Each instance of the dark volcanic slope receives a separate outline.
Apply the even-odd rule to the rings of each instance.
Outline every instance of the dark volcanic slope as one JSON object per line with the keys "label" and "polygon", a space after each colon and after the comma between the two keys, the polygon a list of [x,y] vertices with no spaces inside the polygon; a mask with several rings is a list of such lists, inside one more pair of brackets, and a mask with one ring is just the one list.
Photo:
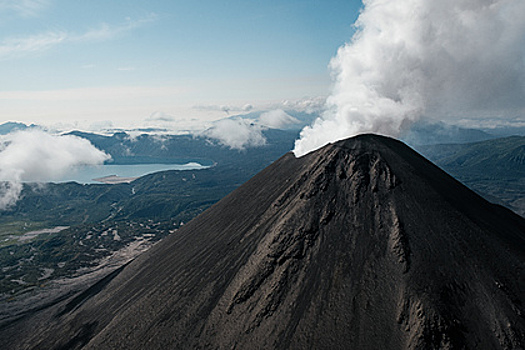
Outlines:
{"label": "dark volcanic slope", "polygon": [[0,348],[72,349],[84,346],[90,349],[139,349],[196,348],[245,349],[261,348],[444,349],[519,349],[525,347],[525,277],[525,221],[508,210],[488,203],[398,141],[373,135],[364,135],[330,145],[299,159],[287,154],[209,210],[127,266],[80,295],[2,329],[0,333]]}

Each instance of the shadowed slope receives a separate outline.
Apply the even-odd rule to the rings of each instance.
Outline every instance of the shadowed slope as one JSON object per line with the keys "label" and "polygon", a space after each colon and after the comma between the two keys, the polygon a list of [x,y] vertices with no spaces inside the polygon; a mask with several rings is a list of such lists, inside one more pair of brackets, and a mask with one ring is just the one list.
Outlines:
{"label": "shadowed slope", "polygon": [[510,211],[486,202],[400,142],[380,136],[363,135],[331,145],[298,159],[288,153],[200,216],[138,258],[94,293],[89,295],[73,308],[66,302],[0,330],[0,345],[9,348],[163,349],[168,348],[256,348],[457,349],[518,349],[525,345],[524,293],[525,289],[525,221]]}

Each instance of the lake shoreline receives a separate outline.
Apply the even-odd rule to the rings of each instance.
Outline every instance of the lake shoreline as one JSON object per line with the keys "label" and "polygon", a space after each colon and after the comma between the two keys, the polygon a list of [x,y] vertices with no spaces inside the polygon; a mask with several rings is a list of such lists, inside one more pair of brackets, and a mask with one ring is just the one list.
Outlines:
{"label": "lake shoreline", "polygon": [[99,178],[96,178],[92,180],[94,181],[105,184],[115,184],[130,183],[135,180],[139,178],[140,177],[123,177],[116,175],[110,175]]}
{"label": "lake shoreline", "polygon": [[24,183],[57,183],[76,182],[80,184],[108,184],[129,183],[143,176],[159,172],[168,171],[191,171],[207,169],[216,165],[216,163],[209,165],[205,165],[195,162],[190,162],[183,164],[156,164],[152,163],[140,164],[106,164],[94,166],[89,166],[85,165],[76,167],[72,169],[62,177],[49,179],[33,179],[22,181]]}

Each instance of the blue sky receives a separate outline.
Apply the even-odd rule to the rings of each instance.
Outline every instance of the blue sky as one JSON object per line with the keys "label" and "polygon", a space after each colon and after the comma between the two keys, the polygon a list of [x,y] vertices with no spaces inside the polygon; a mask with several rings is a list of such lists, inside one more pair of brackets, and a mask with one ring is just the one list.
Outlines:
{"label": "blue sky", "polygon": [[248,104],[259,110],[277,106],[283,101],[326,96],[330,91],[330,78],[327,66],[339,47],[350,39],[361,5],[361,1],[261,0],[140,1],[130,0],[101,1],[59,0],[0,0],[0,121],[17,120],[30,123],[88,128],[102,125],[118,127],[133,126],[146,126],[157,120],[169,121],[183,128],[191,119],[210,120],[226,116],[220,107],[228,105],[232,114]]}

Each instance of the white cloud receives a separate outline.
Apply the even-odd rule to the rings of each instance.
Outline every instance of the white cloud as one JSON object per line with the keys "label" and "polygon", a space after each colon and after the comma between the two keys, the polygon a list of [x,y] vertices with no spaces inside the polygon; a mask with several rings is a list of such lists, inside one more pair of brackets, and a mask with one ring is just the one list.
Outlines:
{"label": "white cloud", "polygon": [[509,115],[525,109],[525,54],[525,2],[521,0],[365,0],[363,9],[356,23],[357,31],[349,43],[340,48],[330,64],[334,79],[333,91],[327,102],[327,111],[311,126],[304,128],[295,148],[296,155],[302,155],[325,144],[361,133],[372,132],[395,136],[423,114],[438,119],[452,115],[473,116],[482,112],[490,111]]}
{"label": "white cloud", "polygon": [[89,124],[88,130],[102,133],[106,130],[110,130],[114,128],[115,127],[113,121],[109,120],[101,120],[99,121],[95,121]]}
{"label": "white cloud", "polygon": [[107,154],[97,149],[87,140],[71,135],[56,136],[39,130],[17,132],[3,136],[0,140],[0,180],[4,181],[0,186],[0,211],[15,204],[21,192],[23,181],[36,182],[43,182],[55,180],[79,165],[94,165],[101,164],[110,158]]}
{"label": "white cloud", "polygon": [[167,122],[171,122],[175,121],[175,118],[172,116],[165,113],[161,111],[154,111],[147,119],[146,117],[146,121],[156,121]]}
{"label": "white cloud", "polygon": [[249,104],[245,104],[242,108],[242,111],[247,112],[248,112],[254,109],[253,105]]}
{"label": "white cloud", "polygon": [[268,127],[276,129],[280,129],[286,127],[286,126],[300,123],[300,121],[294,117],[288,114],[281,109],[277,109],[262,113],[258,119],[260,124]]}
{"label": "white cloud", "polygon": [[125,33],[140,27],[145,24],[153,21],[157,18],[154,13],[142,19],[136,20],[126,19],[125,23],[118,25],[111,25],[104,23],[95,28],[80,34],[64,31],[50,31],[23,37],[13,37],[4,39],[0,43],[0,59],[7,59],[21,57],[33,53],[43,52],[62,44],[95,41],[104,41],[113,39]]}
{"label": "white cloud", "polygon": [[248,112],[254,109],[253,105],[249,104],[245,104],[241,106],[237,105],[197,105],[193,106],[193,109],[197,110],[210,111],[219,111],[227,113],[225,114],[229,114],[232,112]]}
{"label": "white cloud", "polygon": [[48,7],[51,1],[47,0],[0,0],[0,12],[13,12],[23,17],[34,17],[41,13],[41,11]]}
{"label": "white cloud", "polygon": [[229,114],[231,110],[232,107],[231,107],[227,105],[222,105],[219,107],[221,111],[226,112],[224,113]]}
{"label": "white cloud", "polygon": [[98,27],[87,31],[81,34],[70,34],[70,42],[93,41],[101,41],[110,40],[128,32],[132,31],[156,20],[159,17],[154,13],[152,13],[147,16],[138,20],[134,20],[128,17],[123,23],[116,25],[112,25],[105,23],[100,24]]}
{"label": "white cloud", "polygon": [[47,32],[31,36],[10,38],[6,39],[0,43],[0,59],[15,57],[26,54],[45,51],[62,43],[68,40],[68,33],[61,31],[57,31],[53,32]]}
{"label": "white cloud", "polygon": [[315,97],[307,97],[302,99],[292,100],[286,100],[281,103],[280,108],[288,110],[293,110],[299,112],[304,112],[310,114],[320,113],[324,110],[326,102],[326,96],[319,96]]}
{"label": "white cloud", "polygon": [[266,144],[266,140],[262,134],[262,128],[251,121],[251,120],[238,118],[230,119],[224,119],[214,122],[213,126],[201,133],[201,135],[219,142],[219,143],[232,149],[242,150],[248,147],[254,147],[261,146]]}

